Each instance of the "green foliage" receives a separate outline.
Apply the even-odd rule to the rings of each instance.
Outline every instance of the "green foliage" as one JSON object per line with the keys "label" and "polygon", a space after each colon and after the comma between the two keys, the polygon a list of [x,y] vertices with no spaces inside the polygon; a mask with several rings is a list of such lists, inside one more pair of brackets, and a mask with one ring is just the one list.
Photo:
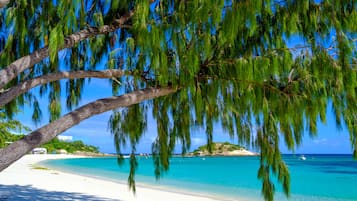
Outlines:
{"label": "green foliage", "polygon": [[[99,153],[98,147],[93,146],[84,144],[82,141],[74,141],[72,142],[60,141],[57,137],[49,142],[42,145],[41,147],[46,148],[48,153],[55,153],[60,150],[65,150],[69,153],[75,153],[76,151],[90,153]],[[5,124],[2,121],[0,124],[1,137],[0,135],[0,148],[2,148],[8,145],[9,144],[5,144],[5,142],[14,142],[24,137],[26,135],[20,134],[16,135],[8,132],[19,126],[11,122],[7,122],[7,124],[11,124],[10,128],[8,127],[4,129]],[[29,129],[23,126],[21,127],[25,128],[28,132]]]}
{"label": "green foliage", "polygon": [[58,138],[56,138],[47,143],[42,145],[41,147],[46,148],[48,153],[56,153],[57,151],[62,149],[67,151],[69,153],[74,153],[77,151],[82,152],[95,153],[99,153],[98,147],[93,146],[84,144],[82,141],[77,141],[69,142],[58,140]]}
{"label": "green foliage", "polygon": [[53,62],[54,63],[57,59],[57,53],[58,51],[64,43],[64,36],[62,31],[62,27],[59,23],[50,33],[49,40],[49,53],[51,62]]}
{"label": "green foliage", "polygon": [[[177,93],[132,107],[115,111],[109,122],[109,129],[113,134],[118,153],[128,144],[132,150],[131,168],[128,180],[131,188],[135,190],[135,170],[138,166],[134,155],[136,146],[146,129],[146,114],[151,106],[158,129],[157,138],[152,146],[155,174],[158,178],[169,169],[169,159],[176,145],[180,143],[183,154],[190,148],[192,132],[199,128],[207,133],[207,149],[213,151],[214,127],[219,123],[230,136],[237,136],[239,144],[255,146],[260,152],[260,165],[258,176],[262,181],[262,193],[266,200],[273,200],[275,188],[271,178],[276,177],[282,185],[285,194],[289,195],[290,179],[288,169],[281,156],[278,145],[282,140],[291,151],[301,145],[305,132],[312,136],[318,135],[317,125],[319,121],[325,122],[328,105],[332,104],[337,126],[346,126],[349,132],[354,155],[357,159],[357,79],[356,60],[357,4],[356,0],[312,1],[225,1],[221,0],[187,1],[89,1],[91,5],[78,1],[60,1],[56,4],[52,1],[11,1],[4,12],[0,12],[0,19],[6,32],[5,37],[0,44],[0,68],[4,68],[16,59],[44,46],[49,45],[50,59],[36,64],[34,68],[18,75],[4,90],[25,80],[58,71],[60,66],[70,70],[89,70],[102,69],[101,61],[107,61],[106,68],[121,69],[131,72],[120,80],[120,85],[113,83],[113,93],[130,92],[140,88],[169,86],[179,89]],[[61,116],[61,89],[66,85],[67,109],[71,110],[80,103],[85,79],[50,83],[41,87],[40,95],[48,95],[49,102],[50,122]],[[62,48],[66,36],[88,27],[95,30],[104,24],[109,25],[131,10],[135,15],[125,23],[125,27],[106,35],[98,35],[64,50],[63,58],[58,58],[58,50]],[[33,119],[40,120],[41,111],[36,99],[38,95],[30,92],[3,106],[8,118],[17,111],[17,107],[27,104],[34,108]],[[298,46],[290,47],[291,41],[298,42]]]}
{"label": "green foliage", "polygon": [[132,151],[130,158],[130,171],[128,179],[129,187],[135,193],[136,190],[135,185],[135,172],[138,166],[135,154],[136,150],[136,145],[138,144],[141,137],[144,133],[147,125],[146,121],[146,117],[144,114],[146,113],[145,108],[138,105],[133,106],[121,111],[115,111],[110,118],[108,125],[108,128],[114,137],[115,145],[118,155],[118,164],[120,165],[124,162],[123,157],[122,151],[122,147],[129,144]]}
{"label": "green foliage", "polygon": [[22,125],[19,121],[6,118],[6,114],[1,110],[0,111],[0,148],[2,148],[8,145],[7,143],[10,143],[18,140],[24,136],[20,134],[18,135],[13,135],[12,132],[22,133],[23,132],[29,131],[31,130],[27,127]]}
{"label": "green foliage", "polygon": [[195,150],[193,152],[194,155],[198,155],[200,152],[205,153],[209,152],[210,153],[212,154],[213,153],[215,154],[224,152],[225,151],[233,151],[238,150],[245,149],[245,147],[239,145],[228,143],[230,142],[225,142],[223,143],[213,143],[210,145],[206,144],[199,147]]}

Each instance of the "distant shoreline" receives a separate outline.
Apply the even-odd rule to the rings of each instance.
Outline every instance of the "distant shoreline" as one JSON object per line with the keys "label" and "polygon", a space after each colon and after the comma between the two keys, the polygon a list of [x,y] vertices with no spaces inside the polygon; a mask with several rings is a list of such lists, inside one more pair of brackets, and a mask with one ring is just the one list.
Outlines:
{"label": "distant shoreline", "polygon": [[[206,154],[208,155],[198,155],[186,154],[182,155],[181,153],[175,153],[171,156],[174,157],[238,157],[249,157],[260,156],[260,154],[256,152],[251,152],[254,154],[248,155],[219,155],[221,154],[212,155]],[[298,156],[296,157],[303,155],[307,156],[311,155],[322,156],[349,156],[353,157],[353,154],[343,153],[295,153],[297,154],[289,153],[282,153],[283,156]],[[66,154],[70,156],[70,155],[82,157],[116,157],[119,155],[112,153],[99,153],[97,154]],[[139,154],[134,154],[138,157],[152,157],[152,153],[145,153],[145,155],[138,153]],[[129,158],[131,154],[126,153],[122,155],[125,158]]]}

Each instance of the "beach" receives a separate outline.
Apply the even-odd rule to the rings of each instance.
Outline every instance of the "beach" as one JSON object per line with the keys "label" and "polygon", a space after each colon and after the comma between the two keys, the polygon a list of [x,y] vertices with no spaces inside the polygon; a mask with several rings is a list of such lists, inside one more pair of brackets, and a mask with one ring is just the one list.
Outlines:
{"label": "beach", "polygon": [[105,201],[127,201],[131,200],[136,201],[185,201],[189,200],[202,201],[213,201],[218,199],[196,195],[150,188],[149,187],[137,186],[137,192],[135,196],[128,188],[128,185],[100,179],[67,173],[55,170],[48,169],[36,164],[42,161],[52,159],[60,159],[78,157],[83,156],[65,155],[26,155],[0,173],[0,201],[28,201],[32,200],[45,201],[76,200]]}

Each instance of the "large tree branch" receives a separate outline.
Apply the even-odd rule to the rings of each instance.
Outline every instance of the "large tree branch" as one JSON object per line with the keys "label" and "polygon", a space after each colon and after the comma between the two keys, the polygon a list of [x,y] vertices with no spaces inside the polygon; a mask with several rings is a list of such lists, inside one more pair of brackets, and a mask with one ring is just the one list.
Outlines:
{"label": "large tree branch", "polygon": [[4,91],[2,94],[0,91],[0,107],[3,106],[11,101],[16,97],[37,86],[45,84],[51,82],[63,79],[67,79],[88,78],[88,77],[95,78],[109,78],[120,77],[124,75],[126,71],[113,69],[109,70],[108,68],[108,70],[98,71],[85,71],[63,72],[59,72],[41,76],[21,83]]}
{"label": "large tree branch", "polygon": [[10,1],[11,0],[0,0],[0,8],[2,8],[6,6]]}
{"label": "large tree branch", "polygon": [[[45,58],[49,56],[49,48],[47,45],[46,47],[39,49],[28,55],[20,58],[15,61],[2,70],[0,72],[0,89],[5,88],[3,87],[18,75],[18,74],[31,67]],[[59,50],[73,47],[77,43],[86,39],[92,37],[102,34],[106,34],[114,31],[122,27],[124,27],[126,22],[133,16],[134,12],[132,11],[114,21],[113,25],[105,25],[99,28],[94,27],[90,27],[86,29],[77,32],[65,38],[64,44]]]}
{"label": "large tree branch", "polygon": [[26,154],[34,148],[48,142],[63,132],[84,120],[95,115],[103,113],[107,111],[122,107],[127,107],[141,102],[147,100],[152,99],[174,93],[177,89],[170,87],[166,87],[162,88],[149,88],[132,92],[125,95],[102,99],[96,101],[85,105],[67,114],[61,118],[33,132],[21,139],[0,150],[0,171],[3,170]]}

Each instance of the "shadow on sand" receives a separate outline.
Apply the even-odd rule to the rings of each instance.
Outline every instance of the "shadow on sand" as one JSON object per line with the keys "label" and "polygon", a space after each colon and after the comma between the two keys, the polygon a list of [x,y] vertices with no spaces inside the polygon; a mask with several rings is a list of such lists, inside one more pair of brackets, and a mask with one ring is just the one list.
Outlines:
{"label": "shadow on sand", "polygon": [[0,185],[0,201],[57,201],[70,200],[70,201],[74,200],[83,201],[83,200],[88,201],[121,201],[117,200],[99,197],[78,193],[67,192],[53,191],[47,191],[40,189],[34,188],[28,185],[27,186],[11,185]]}

